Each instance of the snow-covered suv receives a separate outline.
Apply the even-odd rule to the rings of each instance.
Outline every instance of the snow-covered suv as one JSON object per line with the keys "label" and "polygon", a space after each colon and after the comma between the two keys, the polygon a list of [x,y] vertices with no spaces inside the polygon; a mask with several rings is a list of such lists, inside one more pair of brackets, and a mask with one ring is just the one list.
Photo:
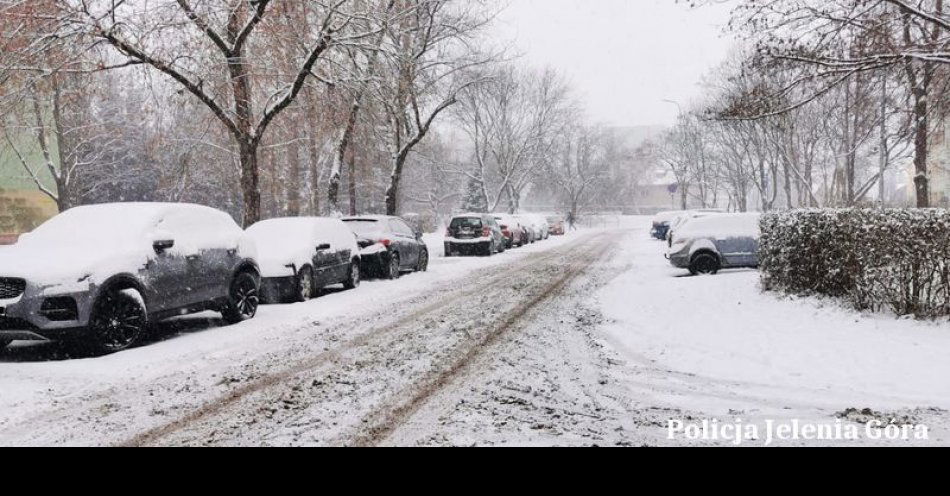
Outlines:
{"label": "snow-covered suv", "polygon": [[253,243],[246,241],[244,233],[227,213],[196,205],[128,203],[80,207],[62,213],[21,238],[17,244],[0,251],[0,348],[15,340],[60,340],[73,342],[98,353],[121,351],[137,344],[145,336],[148,324],[171,317],[208,310],[220,311],[229,324],[254,318],[258,308],[260,279]]}
{"label": "snow-covered suv", "polygon": [[689,270],[693,274],[717,274],[721,269],[738,268],[754,268],[759,266],[758,248],[760,235],[760,214],[723,214],[693,219],[678,230],[667,257],[673,266]]}

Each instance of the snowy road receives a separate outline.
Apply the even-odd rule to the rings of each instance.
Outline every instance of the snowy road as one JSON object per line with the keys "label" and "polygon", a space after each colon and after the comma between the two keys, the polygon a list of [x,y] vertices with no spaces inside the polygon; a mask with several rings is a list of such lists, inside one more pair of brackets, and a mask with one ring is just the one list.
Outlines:
{"label": "snowy road", "polygon": [[599,232],[585,232],[488,259],[436,259],[429,273],[408,276],[397,282],[372,282],[357,291],[330,294],[306,304],[265,308],[257,320],[231,328],[215,328],[213,319],[192,318],[167,327],[164,341],[112,356],[81,360],[61,360],[55,347],[15,348],[0,359],[0,445],[26,444],[347,445],[380,443],[500,336],[522,324],[539,307],[546,306],[594,262],[605,259],[616,244],[616,236]]}
{"label": "snowy road", "polygon": [[[200,316],[164,326],[153,344],[112,356],[80,360],[67,360],[55,346],[18,347],[0,356],[0,445],[400,445],[596,445],[609,446],[731,444],[726,442],[667,438],[669,420],[690,419],[832,423],[840,420],[849,424],[879,417],[930,425],[931,437],[924,445],[947,445],[950,402],[950,336],[945,323],[923,323],[855,313],[832,304],[759,293],[755,271],[728,271],[716,277],[685,278],[662,259],[662,244],[647,239],[647,219],[632,218],[624,228],[585,231],[489,259],[435,259],[430,273],[409,275],[397,282],[371,282],[352,292],[333,291],[309,303],[264,308],[256,321],[228,328]],[[786,444],[874,444],[868,440],[853,442],[791,442]]]}

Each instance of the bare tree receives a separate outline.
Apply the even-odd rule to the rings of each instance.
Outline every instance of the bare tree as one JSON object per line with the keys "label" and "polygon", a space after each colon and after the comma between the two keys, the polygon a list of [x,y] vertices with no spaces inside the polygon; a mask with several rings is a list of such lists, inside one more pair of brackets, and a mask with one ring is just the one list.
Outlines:
{"label": "bare tree", "polygon": [[371,34],[348,29],[355,14],[346,10],[356,2],[349,0],[312,1],[308,3],[307,19],[313,28],[297,58],[297,65],[291,75],[263,78],[264,70],[254,66],[261,48],[278,29],[287,6],[267,0],[208,0],[192,4],[189,0],[169,0],[144,4],[100,0],[85,2],[59,1],[67,15],[59,29],[67,34],[80,34],[94,40],[97,45],[106,44],[115,50],[108,57],[120,57],[123,64],[144,64],[172,79],[185,91],[197,98],[228,130],[238,151],[244,224],[252,224],[261,218],[261,170],[258,154],[262,141],[274,120],[296,100],[311,77],[320,71],[318,66],[332,48],[355,42]]}
{"label": "bare tree", "polygon": [[512,213],[519,210],[524,189],[531,184],[535,174],[553,159],[561,138],[557,132],[566,127],[571,117],[575,115],[568,85],[562,76],[550,68],[540,71],[518,68],[507,64],[494,71],[491,81],[465,91],[456,114],[457,120],[471,140],[475,165],[474,170],[462,172],[480,184],[484,201],[490,211],[496,211],[503,200],[507,200],[507,210]]}
{"label": "bare tree", "polygon": [[459,0],[406,0],[400,5],[404,13],[388,27],[388,35],[383,45],[384,58],[380,61],[381,79],[374,86],[374,94],[385,116],[387,128],[384,134],[390,155],[391,171],[385,198],[387,214],[395,215],[399,212],[400,188],[407,160],[414,149],[429,134],[436,120],[447,110],[457,103],[459,92],[485,81],[482,77],[470,77],[474,69],[496,59],[494,55],[480,53],[473,49],[472,41],[483,30],[491,16],[485,13],[483,2],[463,2]]}

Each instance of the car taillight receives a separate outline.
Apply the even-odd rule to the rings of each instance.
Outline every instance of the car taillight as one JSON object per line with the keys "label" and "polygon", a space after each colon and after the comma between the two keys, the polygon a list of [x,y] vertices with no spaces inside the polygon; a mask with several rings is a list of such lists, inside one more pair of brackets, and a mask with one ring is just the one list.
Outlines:
{"label": "car taillight", "polygon": [[491,237],[492,233],[491,228],[488,227],[484,227],[482,236],[485,237]]}
{"label": "car taillight", "polygon": [[502,230],[502,234],[507,237],[509,237],[511,236],[511,232],[508,228]]}
{"label": "car taillight", "polygon": [[452,233],[451,228],[447,228],[446,231],[445,236],[448,237],[452,237]]}
{"label": "car taillight", "polygon": [[392,241],[388,239],[384,239],[379,242],[384,246],[384,247],[389,248],[392,243]]}

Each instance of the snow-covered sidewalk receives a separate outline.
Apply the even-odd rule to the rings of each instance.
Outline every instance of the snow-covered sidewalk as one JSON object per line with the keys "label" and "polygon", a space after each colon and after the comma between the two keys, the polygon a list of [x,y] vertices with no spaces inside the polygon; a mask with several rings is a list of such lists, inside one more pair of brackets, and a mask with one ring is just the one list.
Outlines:
{"label": "snow-covered sidewalk", "polygon": [[830,420],[847,409],[871,410],[941,420],[950,403],[950,326],[947,322],[921,322],[853,312],[832,301],[792,298],[760,292],[757,271],[727,271],[713,277],[689,277],[686,272],[672,268],[663,257],[664,243],[648,239],[648,220],[644,219],[638,228],[628,233],[622,256],[633,262],[632,268],[606,286],[597,297],[608,320],[606,339],[635,371],[633,387],[640,394],[650,394],[656,405],[734,421],[732,417]]}

